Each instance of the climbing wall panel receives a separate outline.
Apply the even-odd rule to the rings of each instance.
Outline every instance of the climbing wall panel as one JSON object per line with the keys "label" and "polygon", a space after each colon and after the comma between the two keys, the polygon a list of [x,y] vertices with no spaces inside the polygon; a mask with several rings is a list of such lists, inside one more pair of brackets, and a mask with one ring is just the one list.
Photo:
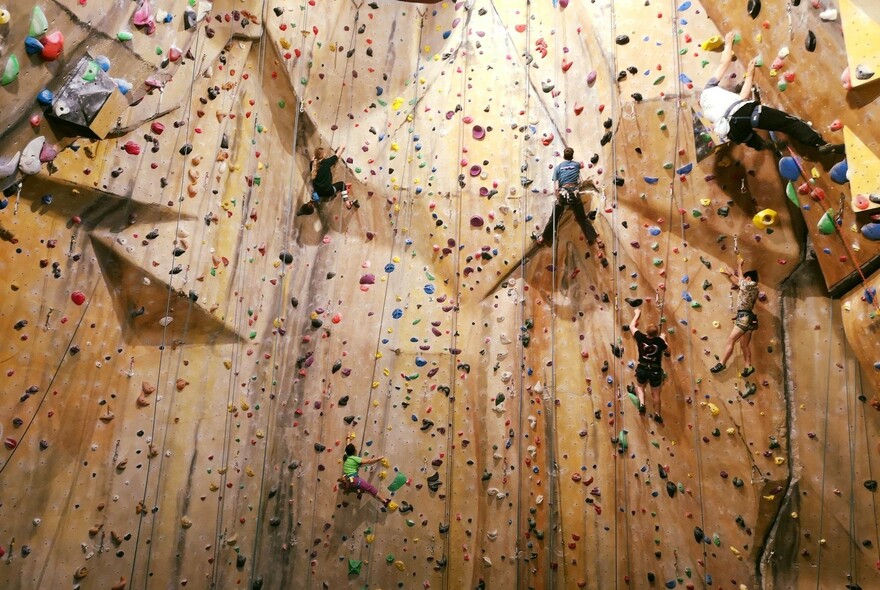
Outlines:
{"label": "climbing wall panel", "polygon": [[[736,26],[744,32],[741,53],[759,48],[771,60],[785,34],[782,7],[764,6],[765,26],[729,3],[508,2],[408,3],[214,1],[183,5],[157,0],[110,7],[79,1],[43,5],[49,30],[63,30],[68,41],[60,60],[23,62],[17,83],[0,88],[0,101],[15,111],[3,133],[0,163],[40,135],[63,150],[46,156],[36,175],[13,170],[0,214],[5,391],[0,407],[0,585],[5,588],[57,587],[388,588],[811,587],[856,582],[868,589],[876,576],[870,452],[877,439],[871,425],[876,320],[872,278],[833,306],[812,257],[792,281],[807,230],[787,201],[774,154],[729,145],[697,159],[691,115],[718,55],[699,44]],[[86,49],[132,86],[118,127],[106,141],[61,134],[44,119],[31,124],[39,90],[60,83],[66,67]],[[759,330],[751,341],[757,373],[746,379],[739,349],[723,373],[710,373],[724,347],[738,296],[718,270],[735,267],[738,254],[760,272]],[[817,68],[804,66],[787,88],[766,93],[829,131],[836,117],[871,141],[871,105],[843,105],[832,85],[804,92]],[[568,212],[548,248],[534,242],[554,206],[551,172],[568,145],[583,165],[581,198],[605,246],[589,246]],[[644,416],[631,401],[637,351],[627,327],[636,308],[669,335],[660,410],[649,397]],[[350,187],[351,210],[337,197],[309,214],[295,215],[312,198],[308,165],[315,148],[347,146],[332,174]],[[360,471],[394,506],[347,492],[339,486],[344,445],[350,441],[366,456],[386,458]],[[791,25],[817,31],[817,57],[842,65],[841,35],[806,6],[793,7]],[[10,7],[9,45],[22,55],[33,7]],[[757,227],[752,219],[767,208],[777,211],[773,225]],[[815,161],[822,183],[832,160]],[[795,50],[787,64],[807,63]]]}
{"label": "climbing wall panel", "polygon": [[[847,59],[849,66],[849,83],[854,87],[862,86],[876,80],[876,73],[880,67],[880,61],[877,57],[878,49],[876,42],[877,35],[880,30],[880,11],[876,4],[863,0],[843,0],[839,3],[840,17],[843,27]],[[828,10],[834,10],[830,6]]]}

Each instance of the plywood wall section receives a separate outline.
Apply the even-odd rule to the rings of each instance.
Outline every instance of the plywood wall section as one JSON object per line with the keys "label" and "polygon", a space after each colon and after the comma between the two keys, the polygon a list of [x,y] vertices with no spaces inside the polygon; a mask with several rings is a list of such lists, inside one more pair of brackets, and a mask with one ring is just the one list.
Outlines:
{"label": "plywood wall section", "polygon": [[[110,8],[71,0],[40,5],[69,42],[59,62],[24,61],[18,83],[0,89],[6,119],[0,157],[9,157],[38,135],[65,149],[36,176],[13,175],[0,216],[4,392],[0,420],[5,445],[0,456],[0,584],[5,588],[205,587],[228,588],[792,588],[877,584],[872,456],[876,443],[876,310],[871,277],[841,300],[830,299],[800,209],[788,206],[774,155],[731,146],[697,162],[691,112],[718,56],[698,43],[742,24],[713,3],[495,3],[214,2],[196,27],[185,30],[180,2],[114,3]],[[116,137],[98,140],[63,133],[43,120],[31,126],[36,94],[87,49],[107,56],[134,86]],[[723,374],[708,372],[725,345],[736,296],[718,270],[735,266],[737,253],[761,273],[760,328],[753,340],[756,394],[748,398],[739,351]],[[553,248],[533,243],[553,208],[551,169],[570,145],[595,188],[583,195],[606,247],[607,269],[588,248],[576,224],[566,216]],[[642,299],[643,323],[660,322],[671,342],[662,394],[662,424],[638,412],[629,399],[636,349],[627,326],[634,298]],[[352,210],[336,198],[310,215],[294,215],[309,199],[308,164],[313,148],[347,146],[334,176],[351,185]],[[397,511],[338,489],[346,439],[386,461],[362,471],[384,493],[399,473],[407,483],[392,495]],[[876,107],[840,96],[838,117],[853,128],[875,115]],[[12,7],[7,39],[21,56],[31,8]],[[825,127],[830,89],[821,103],[805,98],[787,104]],[[130,22],[139,5],[160,21],[151,35]],[[751,218],[766,207],[780,213],[772,231],[756,229]],[[815,55],[845,63],[841,44],[822,44]],[[182,59],[162,65],[172,46],[182,49]],[[798,73],[804,88],[817,68]]]}

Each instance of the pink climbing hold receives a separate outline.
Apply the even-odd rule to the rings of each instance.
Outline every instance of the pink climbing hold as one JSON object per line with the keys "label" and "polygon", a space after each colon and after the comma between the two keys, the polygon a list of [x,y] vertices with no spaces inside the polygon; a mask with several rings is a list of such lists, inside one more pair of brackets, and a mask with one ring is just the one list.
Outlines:
{"label": "pink climbing hold", "polygon": [[57,60],[63,50],[64,42],[64,35],[59,31],[55,31],[43,37],[41,41],[43,46],[41,53],[44,60],[51,61]]}
{"label": "pink climbing hold", "polygon": [[161,122],[155,121],[151,123],[151,130],[155,135],[160,135],[164,132],[165,126]]}
{"label": "pink climbing hold", "polygon": [[77,305],[81,305],[85,302],[86,298],[84,293],[80,291],[74,291],[71,295],[71,301]]}
{"label": "pink climbing hold", "polygon": [[135,142],[130,140],[124,144],[123,149],[130,155],[140,155],[141,151],[140,145]]}

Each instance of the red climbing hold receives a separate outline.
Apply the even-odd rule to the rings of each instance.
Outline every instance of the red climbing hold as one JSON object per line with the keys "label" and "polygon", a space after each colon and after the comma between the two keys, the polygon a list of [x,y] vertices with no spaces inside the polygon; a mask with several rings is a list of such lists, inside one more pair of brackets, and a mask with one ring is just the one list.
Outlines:
{"label": "red climbing hold", "polygon": [[63,50],[64,42],[63,34],[59,31],[55,31],[43,37],[41,40],[43,47],[41,53],[44,60],[51,61],[57,60]]}
{"label": "red climbing hold", "polygon": [[71,295],[71,301],[77,305],[81,305],[85,302],[86,298],[84,294],[80,291],[74,291]]}

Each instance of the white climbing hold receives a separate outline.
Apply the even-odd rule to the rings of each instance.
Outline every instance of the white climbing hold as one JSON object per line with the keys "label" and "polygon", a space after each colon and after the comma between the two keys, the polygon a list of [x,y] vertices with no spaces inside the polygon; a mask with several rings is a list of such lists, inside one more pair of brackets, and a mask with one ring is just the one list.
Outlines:
{"label": "white climbing hold", "polygon": [[29,175],[36,175],[41,169],[40,153],[46,141],[45,137],[40,136],[30,141],[22,152],[19,163],[19,167],[22,173]]}
{"label": "white climbing hold", "polygon": [[173,317],[167,316],[165,316],[159,320],[159,324],[163,327],[167,326],[173,321]]}
{"label": "white climbing hold", "polygon": [[838,11],[835,9],[829,9],[822,11],[819,15],[820,19],[827,22],[836,21],[838,17]]}

